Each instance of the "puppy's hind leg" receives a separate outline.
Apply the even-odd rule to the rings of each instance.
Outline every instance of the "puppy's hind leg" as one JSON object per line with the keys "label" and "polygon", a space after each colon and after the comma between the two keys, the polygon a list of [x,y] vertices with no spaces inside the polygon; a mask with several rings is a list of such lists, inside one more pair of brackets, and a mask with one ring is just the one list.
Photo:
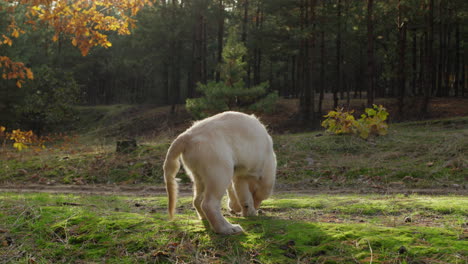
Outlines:
{"label": "puppy's hind leg", "polygon": [[228,206],[231,213],[239,213],[241,212],[241,208],[238,200],[237,195],[234,189],[233,184],[230,184],[228,190],[228,198],[229,196],[228,202]]}
{"label": "puppy's hind leg", "polygon": [[202,204],[205,188],[204,184],[203,183],[200,178],[197,177],[197,175],[194,175],[194,188],[193,186],[194,195],[193,204],[197,212],[200,219],[206,219],[205,213],[202,209]]}
{"label": "puppy's hind leg", "polygon": [[227,167],[219,166],[213,166],[208,168],[205,175],[203,175],[204,179],[205,187],[204,197],[201,206],[204,213],[212,228],[216,233],[223,234],[230,234],[239,233],[243,231],[239,225],[233,225],[224,218],[221,213],[221,201],[223,196],[231,182],[233,171]]}

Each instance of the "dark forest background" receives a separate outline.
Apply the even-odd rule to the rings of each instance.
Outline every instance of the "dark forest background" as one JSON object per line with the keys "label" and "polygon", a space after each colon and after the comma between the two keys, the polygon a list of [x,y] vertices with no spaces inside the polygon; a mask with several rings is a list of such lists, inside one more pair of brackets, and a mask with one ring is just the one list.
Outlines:
{"label": "dark forest background", "polygon": [[[131,36],[111,35],[112,48],[95,48],[84,58],[63,34],[55,43],[51,41],[51,29],[40,27],[20,37],[13,47],[0,46],[0,53],[26,63],[35,72],[35,78],[22,88],[17,88],[14,82],[0,79],[0,119],[4,125],[33,128],[47,124],[51,126],[73,117],[69,110],[71,105],[130,104],[172,105],[184,103],[186,99],[201,96],[196,88],[197,84],[220,80],[220,65],[223,59],[222,54],[229,32],[236,32],[239,42],[245,45],[247,52],[243,59],[246,64],[244,82],[247,89],[268,81],[268,92],[276,91],[283,98],[299,98],[301,118],[307,121],[317,119],[323,111],[323,101],[327,94],[332,98],[334,107],[348,105],[352,98],[366,98],[367,105],[373,105],[375,98],[390,97],[398,98],[398,112],[417,111],[424,115],[430,97],[467,97],[466,41],[468,34],[467,12],[468,2],[464,0],[369,0],[365,1],[335,0],[162,0],[140,12],[137,17],[138,23]],[[9,23],[0,11],[0,29]],[[20,12],[15,15],[21,20]]]}

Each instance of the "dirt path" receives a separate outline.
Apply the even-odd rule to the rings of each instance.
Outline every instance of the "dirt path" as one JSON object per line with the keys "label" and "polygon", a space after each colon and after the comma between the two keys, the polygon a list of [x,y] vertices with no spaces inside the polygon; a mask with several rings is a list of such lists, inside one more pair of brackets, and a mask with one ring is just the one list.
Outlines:
{"label": "dirt path", "polygon": [[[55,185],[33,184],[5,184],[0,186],[0,192],[29,193],[52,193],[103,195],[145,196],[150,196],[165,195],[166,193],[164,186],[155,186],[115,185]],[[335,189],[323,188],[310,188],[312,189],[290,190],[279,189],[274,192],[278,194],[296,193],[305,194],[366,194],[413,194],[436,195],[445,195],[450,194],[468,196],[468,190],[461,188],[444,188],[422,189],[404,189],[400,188],[392,189],[380,189],[362,188],[358,189],[350,188],[339,188]],[[191,184],[181,184],[179,190],[180,196],[190,196],[192,192]]]}

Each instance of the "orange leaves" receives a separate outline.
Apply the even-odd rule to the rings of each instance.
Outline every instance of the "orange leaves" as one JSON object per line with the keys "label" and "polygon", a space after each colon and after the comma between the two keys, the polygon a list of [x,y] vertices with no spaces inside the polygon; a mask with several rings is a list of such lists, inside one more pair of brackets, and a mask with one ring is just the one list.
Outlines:
{"label": "orange leaves", "polygon": [[56,1],[37,0],[33,1],[23,1],[22,3],[33,4],[29,8],[29,15],[36,17],[41,21],[50,25],[55,29],[55,33],[52,39],[54,42],[58,40],[61,33],[71,36],[71,44],[79,48],[83,56],[86,56],[91,48],[95,46],[101,46],[107,48],[113,46],[107,37],[108,32],[114,31],[121,35],[126,35],[130,34],[130,27],[134,27],[135,21],[131,16],[135,16],[145,5],[151,4],[151,0],[142,0],[138,1],[134,0],[108,0],[94,1],[82,0],[68,1],[62,0]]}
{"label": "orange leaves", "polygon": [[12,38],[18,38],[20,35],[25,33],[26,32],[17,26],[15,19],[14,21],[14,17],[12,17],[10,23],[7,28],[7,31],[10,32],[9,36],[2,34],[2,36],[3,40],[0,40],[0,45],[5,45],[12,46],[13,43]]}
{"label": "orange leaves", "polygon": [[13,143],[12,145],[16,150],[21,151],[25,149],[30,149],[36,152],[46,150],[46,144],[49,143],[54,142],[54,149],[66,150],[70,148],[77,143],[77,135],[69,135],[61,133],[44,136],[38,136],[32,130],[27,131],[23,131],[19,129],[13,130],[11,132],[7,132],[6,127],[0,125],[0,142],[4,147],[8,141],[8,143]]}
{"label": "orange leaves", "polygon": [[33,80],[34,78],[33,72],[28,68],[25,68],[26,74],[28,79],[29,79]]}
{"label": "orange leaves", "polygon": [[0,126],[0,138],[3,137],[10,140],[14,141],[13,146],[13,147],[19,151],[21,151],[30,147],[33,147],[38,150],[45,148],[44,144],[45,140],[41,138],[40,138],[31,131],[22,131],[19,129],[14,130],[11,132],[6,132],[5,133],[6,129],[4,126]]}
{"label": "orange leaves", "polygon": [[[127,35],[131,33],[130,29],[134,27],[136,20],[132,18],[146,5],[151,5],[153,0],[101,0],[97,1],[81,0],[67,1],[69,0],[18,0],[16,1],[6,1],[10,3],[6,9],[9,14],[14,14],[17,7],[21,7],[26,8],[26,19],[22,23],[35,27],[42,24],[51,26],[55,32],[51,40],[55,42],[62,36],[66,36],[70,37],[72,45],[78,48],[83,56],[87,55],[92,47],[99,46],[106,48],[111,47],[112,43],[108,39],[109,32],[116,32],[121,35]],[[0,56],[0,68],[2,68],[2,73],[1,77],[4,79],[15,79],[17,87],[21,87],[25,79],[33,79],[34,77],[30,69],[24,66],[23,63],[11,61],[8,57]],[[8,34],[0,34],[0,46],[5,45],[12,46],[14,39],[25,33],[17,24],[14,15],[10,15],[10,21],[7,27]]]}
{"label": "orange leaves", "polygon": [[22,87],[22,82],[23,84],[25,79],[34,79],[34,76],[31,70],[25,66],[22,62],[15,62],[13,61],[9,58],[5,56],[0,56],[0,68],[2,68],[2,78],[11,80],[16,79],[16,86],[20,88]]}

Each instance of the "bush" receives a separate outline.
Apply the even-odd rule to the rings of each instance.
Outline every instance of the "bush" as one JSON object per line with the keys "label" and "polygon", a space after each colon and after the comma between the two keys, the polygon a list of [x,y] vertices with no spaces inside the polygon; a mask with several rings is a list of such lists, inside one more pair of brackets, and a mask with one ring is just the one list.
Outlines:
{"label": "bush", "polygon": [[46,129],[56,128],[56,127],[74,119],[74,112],[71,105],[78,103],[80,96],[80,90],[71,73],[66,73],[62,72],[58,69],[53,69],[43,65],[42,67],[34,70],[36,78],[25,87],[23,87],[26,91],[21,105],[17,106],[16,110],[20,120],[18,120],[21,125],[37,132]]}
{"label": "bush", "polygon": [[360,119],[356,120],[353,115],[354,110],[349,112],[343,111],[343,108],[337,108],[336,111],[331,111],[325,116],[326,118],[321,125],[326,128],[328,132],[339,135],[342,134],[354,134],[359,136],[364,139],[366,139],[370,136],[375,135],[387,135],[388,125],[386,122],[389,114],[383,106],[373,105],[373,108],[365,108],[365,114],[362,114]]}

